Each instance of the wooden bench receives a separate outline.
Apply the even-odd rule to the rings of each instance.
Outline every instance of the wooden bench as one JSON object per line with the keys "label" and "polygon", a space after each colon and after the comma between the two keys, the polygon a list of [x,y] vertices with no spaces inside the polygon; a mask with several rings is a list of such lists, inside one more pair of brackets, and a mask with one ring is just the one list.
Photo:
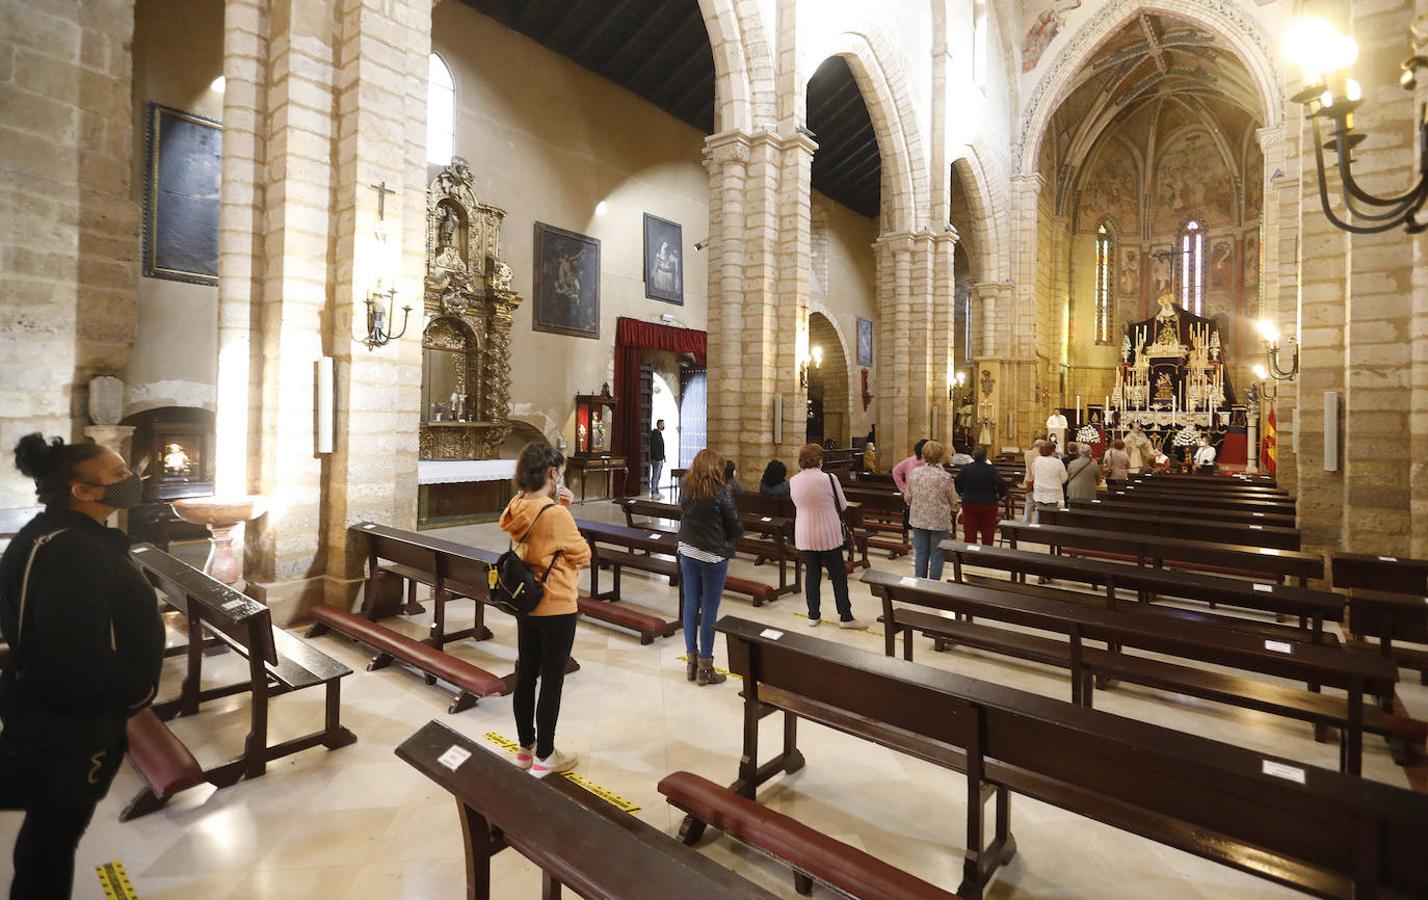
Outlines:
{"label": "wooden bench", "polygon": [[[1281,642],[1189,623],[1158,620],[1116,610],[1082,608],[1063,603],[969,585],[941,583],[872,570],[862,579],[883,602],[886,655],[893,655],[896,633],[904,634],[903,658],[911,661],[914,632],[926,634],[940,645],[954,643],[1070,669],[1072,703],[1091,706],[1094,680],[1119,680],[1308,722],[1317,726],[1343,728],[1340,750],[1341,771],[1360,774],[1363,730],[1383,735],[1418,730],[1415,725],[1384,714],[1364,701],[1364,695],[1391,696],[1397,679],[1396,669],[1372,655],[1301,643]],[[1346,700],[1257,680],[1120,653],[1124,647],[1316,685],[1327,685],[1345,690]],[[959,621],[941,614],[946,612],[1066,635],[1069,642]],[[1085,640],[1104,641],[1111,650],[1085,647]],[[897,602],[937,611],[932,613],[896,607]]]}
{"label": "wooden bench", "polygon": [[[509,846],[542,870],[542,894],[546,898],[560,898],[564,886],[583,898],[733,898],[737,900],[772,900],[773,895],[629,814],[619,810],[563,777],[536,779],[457,732],[433,720],[398,746],[394,753],[453,796],[456,801],[466,855],[466,896],[472,900],[489,900],[492,896],[491,858]],[[533,896],[535,891],[523,891],[517,896]],[[503,896],[512,896],[509,884]]]}
{"label": "wooden bench", "polygon": [[[1377,637],[1379,651],[1392,657],[1400,666],[1419,671],[1421,684],[1428,685],[1428,650],[1394,644],[1397,640],[1421,645],[1428,642],[1421,610],[1428,602],[1428,561],[1387,555],[1334,553],[1331,560],[1332,585],[1337,589],[1350,589],[1351,607],[1356,610],[1350,617],[1349,629],[1357,637]],[[1406,595],[1406,600],[1375,594],[1371,592]]]}
{"label": "wooden bench", "polygon": [[1260,523],[1235,523],[1219,521],[1217,517],[1205,516],[1199,521],[1175,520],[1151,514],[1139,514],[1123,510],[1107,510],[1077,508],[1041,512],[1040,521],[1046,524],[1128,533],[1184,538],[1256,547],[1265,547],[1297,551],[1302,548],[1299,529],[1272,526]]}
{"label": "wooden bench", "polygon": [[[1109,608],[1149,608],[1155,598],[1175,598],[1253,610],[1297,617],[1306,639],[1318,644],[1334,638],[1322,628],[1324,622],[1343,622],[1346,603],[1341,596],[1332,592],[1277,584],[1272,585],[1219,576],[1128,565],[1099,559],[1062,556],[1011,548],[982,546],[949,539],[940,545],[952,564],[954,581],[965,582],[964,567],[970,566],[1006,572],[1023,583],[1028,576],[1040,576],[1087,584],[1104,590],[1097,602]],[[1233,617],[1209,617],[1201,612],[1193,614],[1202,620],[1219,622],[1245,630],[1273,629],[1277,632],[1291,632],[1295,630]],[[1123,604],[1116,595],[1119,589],[1135,591],[1139,603]]]}
{"label": "wooden bench", "polygon": [[1224,510],[1274,513],[1280,515],[1295,515],[1297,506],[1293,500],[1280,498],[1248,498],[1204,492],[1189,497],[1185,491],[1172,487],[1163,486],[1155,487],[1127,485],[1105,491],[1106,496],[1157,504],[1176,504],[1208,512]]}
{"label": "wooden bench", "polygon": [[676,772],[659,781],[658,789],[671,805],[688,814],[679,837],[690,846],[697,842],[707,825],[712,825],[731,837],[794,869],[796,891],[803,895],[811,894],[813,882],[819,882],[846,896],[886,898],[892,900],[957,900],[956,896],[845,843],[838,841],[791,817],[759,805],[755,801],[691,772]]}
{"label": "wooden bench", "polygon": [[1209,481],[1216,483],[1223,481],[1233,484],[1244,484],[1268,487],[1277,487],[1277,481],[1274,475],[1264,473],[1220,472],[1210,478],[1197,473],[1135,473],[1130,476],[1132,481],[1144,481],[1153,480],[1158,482],[1177,483],[1190,481],[1197,482]]}
{"label": "wooden bench", "polygon": [[[592,546],[596,559],[608,561],[614,571],[614,585],[611,591],[597,595],[597,570],[592,561],[591,574],[591,594],[600,599],[619,599],[620,569],[626,567],[663,574],[668,569],[678,574],[678,536],[668,533],[577,519],[577,524]],[[779,593],[776,587],[755,580],[734,576],[727,576],[724,591],[747,595],[756,607],[778,599]],[[599,545],[613,542],[627,551],[615,551]],[[653,553],[670,554],[674,559],[654,558]],[[684,593],[681,585],[679,602],[682,611]]]}
{"label": "wooden bench", "polygon": [[1048,546],[1057,551],[1086,556],[1099,556],[1136,561],[1136,565],[1228,573],[1260,580],[1298,579],[1300,586],[1307,586],[1309,579],[1321,579],[1324,574],[1323,557],[1313,553],[1145,535],[1106,532],[1098,530],[1004,520],[998,524],[1002,535],[1014,549],[1020,540]]}
{"label": "wooden bench", "polygon": [[[967,802],[965,871],[958,895],[979,899],[998,868],[1015,855],[1009,794],[1015,792],[1163,844],[1320,897],[1428,896],[1428,856],[1421,845],[1428,830],[1428,797],[1399,788],[1279,759],[1216,741],[907,662],[727,615],[716,626],[726,637],[731,670],[743,678],[744,730],[735,792],[754,800],[758,787],[807,763],[797,744],[797,718],[803,718],[964,774]],[[783,712],[782,750],[766,760],[760,754],[760,719]],[[996,811],[991,841],[984,840],[984,804],[995,796]],[[957,828],[929,821],[929,840],[943,840]],[[883,784],[878,800],[895,803],[896,795]]]}
{"label": "wooden bench", "polygon": [[[739,512],[746,534],[735,542],[735,551],[754,556],[756,567],[771,559],[778,564],[779,582],[774,591],[779,595],[797,593],[802,589],[802,558],[793,547],[793,519]],[[626,526],[632,529],[649,529],[677,534],[677,529],[671,529],[657,523],[680,521],[683,513],[679,505],[638,499],[628,499],[620,502],[626,516]],[[788,579],[788,564],[793,562],[793,580]]]}
{"label": "wooden bench", "polygon": [[[740,512],[747,515],[767,516],[792,522],[796,520],[797,510],[789,496],[766,496],[755,492],[743,491],[734,493],[735,503]],[[868,554],[868,536],[862,527],[862,504],[850,499],[844,510],[843,519],[853,537],[853,547],[846,552],[845,566],[850,574],[859,567],[866,568],[870,566]],[[792,553],[797,554],[797,550],[793,548]]]}
{"label": "wooden bench", "polygon": [[1275,485],[1226,477],[1208,477],[1197,474],[1184,474],[1167,476],[1156,474],[1133,474],[1127,483],[1139,487],[1160,487],[1191,492],[1211,492],[1249,496],[1265,496],[1290,498],[1289,492]]}
{"label": "wooden bench", "polygon": [[[1154,515],[1165,519],[1186,522],[1194,525],[1205,520],[1207,514],[1194,505],[1147,503],[1106,494],[1087,500],[1072,500],[1069,505],[1072,510],[1084,509],[1124,511],[1140,515]],[[1217,510],[1213,513],[1214,521],[1246,524],[1258,524],[1292,528],[1296,526],[1296,517],[1292,514],[1268,513],[1257,511]]]}
{"label": "wooden bench", "polygon": [[886,551],[890,560],[913,552],[904,525],[907,509],[905,498],[898,492],[881,488],[860,488],[853,486],[844,489],[848,500],[859,504],[859,516],[858,523],[866,536],[865,541],[869,548]]}
{"label": "wooden bench", "polygon": [[[239,694],[249,694],[249,730],[240,756],[200,773],[202,780],[221,788],[265,773],[268,762],[320,745],[332,750],[355,743],[357,737],[340,723],[340,682],[351,670],[299,639],[273,626],[268,608],[151,545],[144,543],[133,548],[132,558],[156,590],[185,617],[188,634],[185,674],[178,697],[154,703],[151,716],[142,714],[129,721],[130,755],[148,784],[124,809],[119,818],[126,821],[160,809],[178,790],[196,784],[193,756],[163,724],[166,719],[199,713],[202,703]],[[311,686],[325,689],[325,717],[322,729],[270,746],[268,742],[269,700]],[[206,631],[247,660],[248,679],[214,688],[201,685]]]}

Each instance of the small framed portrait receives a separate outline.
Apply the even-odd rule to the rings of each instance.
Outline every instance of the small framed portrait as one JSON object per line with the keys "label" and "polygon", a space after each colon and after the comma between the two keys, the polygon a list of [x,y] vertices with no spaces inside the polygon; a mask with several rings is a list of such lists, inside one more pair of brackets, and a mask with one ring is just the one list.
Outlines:
{"label": "small framed portrait", "polygon": [[857,365],[862,366],[872,366],[874,357],[873,350],[874,341],[873,322],[870,318],[857,317]]}
{"label": "small framed portrait", "polygon": [[646,297],[683,306],[683,261],[682,228],[680,224],[649,214],[645,212],[643,233],[644,255],[643,273]]}
{"label": "small framed portrait", "polygon": [[534,237],[533,299],[533,330],[594,339],[599,339],[600,240],[536,221]]}

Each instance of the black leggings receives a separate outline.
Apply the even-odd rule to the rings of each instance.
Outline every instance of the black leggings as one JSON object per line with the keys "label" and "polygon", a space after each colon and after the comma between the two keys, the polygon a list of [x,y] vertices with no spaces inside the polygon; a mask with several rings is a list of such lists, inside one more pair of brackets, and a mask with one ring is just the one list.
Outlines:
{"label": "black leggings", "polygon": [[31,898],[66,898],[71,896],[77,846],[91,819],[98,800],[34,805],[26,814],[16,840],[13,856],[15,873],[10,892],[11,900],[27,900]]}
{"label": "black leggings", "polygon": [[[518,623],[518,655],[513,705],[519,742],[523,748],[535,744],[535,754],[539,759],[549,756],[554,751],[554,737],[559,711],[565,671],[572,650],[578,614],[522,617]],[[538,678],[540,682],[539,701],[536,696]]]}
{"label": "black leggings", "polygon": [[828,550],[800,550],[805,566],[805,594],[809,619],[820,618],[821,594],[821,574],[826,569],[832,584],[836,609],[841,621],[853,620],[850,602],[846,567],[842,547]]}

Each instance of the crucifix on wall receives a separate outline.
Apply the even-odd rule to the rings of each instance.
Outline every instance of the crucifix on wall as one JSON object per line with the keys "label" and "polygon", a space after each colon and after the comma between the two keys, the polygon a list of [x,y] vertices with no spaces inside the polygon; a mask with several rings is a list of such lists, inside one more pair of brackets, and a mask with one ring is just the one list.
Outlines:
{"label": "crucifix on wall", "polygon": [[370,184],[369,187],[378,193],[378,207],[379,221],[383,221],[385,216],[385,199],[387,195],[397,193],[394,189],[387,188],[385,180],[377,184]]}

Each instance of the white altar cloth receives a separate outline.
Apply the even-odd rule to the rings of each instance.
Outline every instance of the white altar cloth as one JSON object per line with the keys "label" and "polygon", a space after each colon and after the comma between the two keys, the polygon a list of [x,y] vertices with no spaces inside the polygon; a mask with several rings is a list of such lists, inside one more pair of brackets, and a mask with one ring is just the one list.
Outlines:
{"label": "white altar cloth", "polygon": [[488,459],[484,460],[419,460],[418,473],[418,484],[440,484],[508,480],[514,476],[516,459]]}

